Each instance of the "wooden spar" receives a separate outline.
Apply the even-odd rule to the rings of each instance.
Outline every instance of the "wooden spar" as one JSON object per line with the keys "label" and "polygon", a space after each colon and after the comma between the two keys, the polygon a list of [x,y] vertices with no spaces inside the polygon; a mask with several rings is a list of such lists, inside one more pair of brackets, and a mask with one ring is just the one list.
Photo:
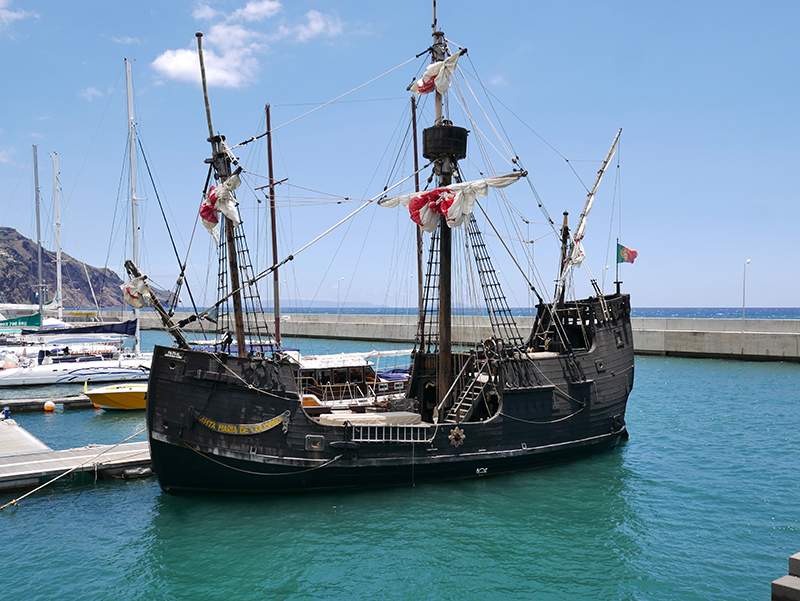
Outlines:
{"label": "wooden spar", "polygon": [[[230,219],[225,218],[224,220],[232,295],[235,329],[235,334],[237,342],[238,356],[245,357],[247,353],[242,307],[240,278],[234,229],[234,225]],[[196,32],[198,51],[209,135],[208,141],[212,144],[213,157],[212,162],[220,184],[224,183],[230,176],[230,160],[224,149],[223,137],[215,135],[212,121],[202,47],[202,32]]]}
{"label": "wooden spar", "polygon": [[[452,363],[451,300],[452,296],[451,281],[452,232],[447,224],[446,215],[441,215],[439,227],[440,237],[439,260],[439,309],[438,313],[439,333],[439,363],[437,375],[438,400],[441,405],[452,385]],[[438,30],[437,24],[436,5],[434,0],[434,11],[432,61],[437,62],[445,59],[444,33]],[[446,157],[440,162],[439,187],[444,187],[452,184],[452,165],[450,159]],[[437,89],[435,96],[435,125],[443,125],[443,96]]]}
{"label": "wooden spar", "polygon": [[[180,330],[174,324],[170,315],[163,306],[155,294],[150,289],[150,304],[159,316],[167,331],[175,340],[179,348],[185,349],[189,349],[190,347]],[[135,278],[142,277],[142,273],[132,260],[126,260],[125,265],[126,269],[131,276]]]}
{"label": "wooden spar", "polygon": [[[425,352],[424,310],[423,303],[423,257],[422,230],[421,226],[417,223],[416,232],[417,258],[418,292],[418,328],[420,344],[420,351]],[[411,99],[412,115],[412,127],[415,180],[415,191],[420,192],[419,173],[419,161],[418,140],[416,110],[416,98],[412,95]]]}
{"label": "wooden spar", "polygon": [[[276,214],[275,185],[273,167],[272,144],[270,105],[266,103],[267,156],[268,160],[269,192],[272,241],[273,264],[277,265],[279,260],[278,256]],[[279,281],[279,269],[276,267],[273,273],[274,322],[276,344],[280,347],[281,341],[280,322]]]}
{"label": "wooden spar", "polygon": [[554,297],[554,302],[563,302],[564,290],[569,273],[573,266],[580,263],[581,259],[576,261],[575,250],[576,244],[579,244],[585,235],[587,224],[587,219],[594,202],[594,197],[602,180],[603,176],[615,153],[618,142],[622,129],[620,128],[617,132],[611,147],[598,172],[594,183],[590,191],[588,192],[584,207],[573,235],[573,240],[569,251],[566,255],[566,260],[562,260],[561,270]]}

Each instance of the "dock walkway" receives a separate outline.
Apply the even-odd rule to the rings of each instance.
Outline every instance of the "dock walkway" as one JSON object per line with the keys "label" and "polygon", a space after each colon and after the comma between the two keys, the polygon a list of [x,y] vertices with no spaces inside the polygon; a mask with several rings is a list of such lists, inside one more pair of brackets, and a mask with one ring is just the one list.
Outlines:
{"label": "dock walkway", "polygon": [[69,470],[75,473],[94,473],[101,477],[126,477],[126,473],[132,476],[150,475],[148,471],[151,466],[148,443],[144,441],[109,445],[93,445],[68,450],[54,451],[22,428],[13,420],[2,420],[0,424],[0,491],[33,487],[60,476]]}

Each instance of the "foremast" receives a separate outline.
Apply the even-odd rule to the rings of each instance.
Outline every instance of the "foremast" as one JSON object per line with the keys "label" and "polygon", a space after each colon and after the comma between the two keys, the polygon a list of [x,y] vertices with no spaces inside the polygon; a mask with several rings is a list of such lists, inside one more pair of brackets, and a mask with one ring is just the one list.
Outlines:
{"label": "foremast", "polygon": [[[231,283],[235,330],[235,335],[237,343],[238,356],[245,357],[247,352],[242,304],[240,277],[233,223],[231,219],[225,218],[225,236],[227,241],[229,268]],[[196,32],[201,75],[209,135],[208,139],[212,147],[212,158],[208,160],[212,165],[220,185],[231,177],[231,162],[229,156],[224,147],[224,136],[215,135],[212,120],[202,47],[202,32]]]}

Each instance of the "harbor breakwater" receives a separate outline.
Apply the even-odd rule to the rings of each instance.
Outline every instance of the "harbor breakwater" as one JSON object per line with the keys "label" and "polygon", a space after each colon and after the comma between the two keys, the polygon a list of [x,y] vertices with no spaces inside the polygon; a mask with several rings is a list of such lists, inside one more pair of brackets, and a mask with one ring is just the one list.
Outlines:
{"label": "harbor breakwater", "polygon": [[[783,361],[800,362],[800,319],[737,319],[636,317],[631,319],[636,354],[764,361]],[[281,332],[284,336],[352,340],[376,340],[399,343],[413,343],[417,329],[417,317],[412,315],[378,314],[293,314],[284,315],[281,324]],[[454,316],[453,342],[467,345],[477,338],[484,339],[491,337],[489,318],[485,316]],[[142,312],[142,328],[147,329],[160,329],[160,323],[154,313]],[[518,317],[518,327],[523,334],[532,328],[533,317]],[[186,330],[200,331],[196,323],[192,323]],[[125,317],[121,311],[118,316],[109,310],[106,316]],[[267,323],[272,327],[272,316],[265,316]],[[180,319],[186,316],[178,313],[175,318]]]}

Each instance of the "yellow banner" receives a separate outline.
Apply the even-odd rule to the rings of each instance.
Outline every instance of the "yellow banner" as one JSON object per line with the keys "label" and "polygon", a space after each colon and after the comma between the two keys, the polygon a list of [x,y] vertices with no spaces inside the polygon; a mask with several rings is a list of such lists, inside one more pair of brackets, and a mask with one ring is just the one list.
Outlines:
{"label": "yellow banner", "polygon": [[261,433],[269,430],[281,424],[286,420],[288,422],[289,412],[285,413],[266,421],[254,424],[231,424],[216,422],[197,412],[196,419],[204,426],[216,432],[235,435],[252,435]]}

